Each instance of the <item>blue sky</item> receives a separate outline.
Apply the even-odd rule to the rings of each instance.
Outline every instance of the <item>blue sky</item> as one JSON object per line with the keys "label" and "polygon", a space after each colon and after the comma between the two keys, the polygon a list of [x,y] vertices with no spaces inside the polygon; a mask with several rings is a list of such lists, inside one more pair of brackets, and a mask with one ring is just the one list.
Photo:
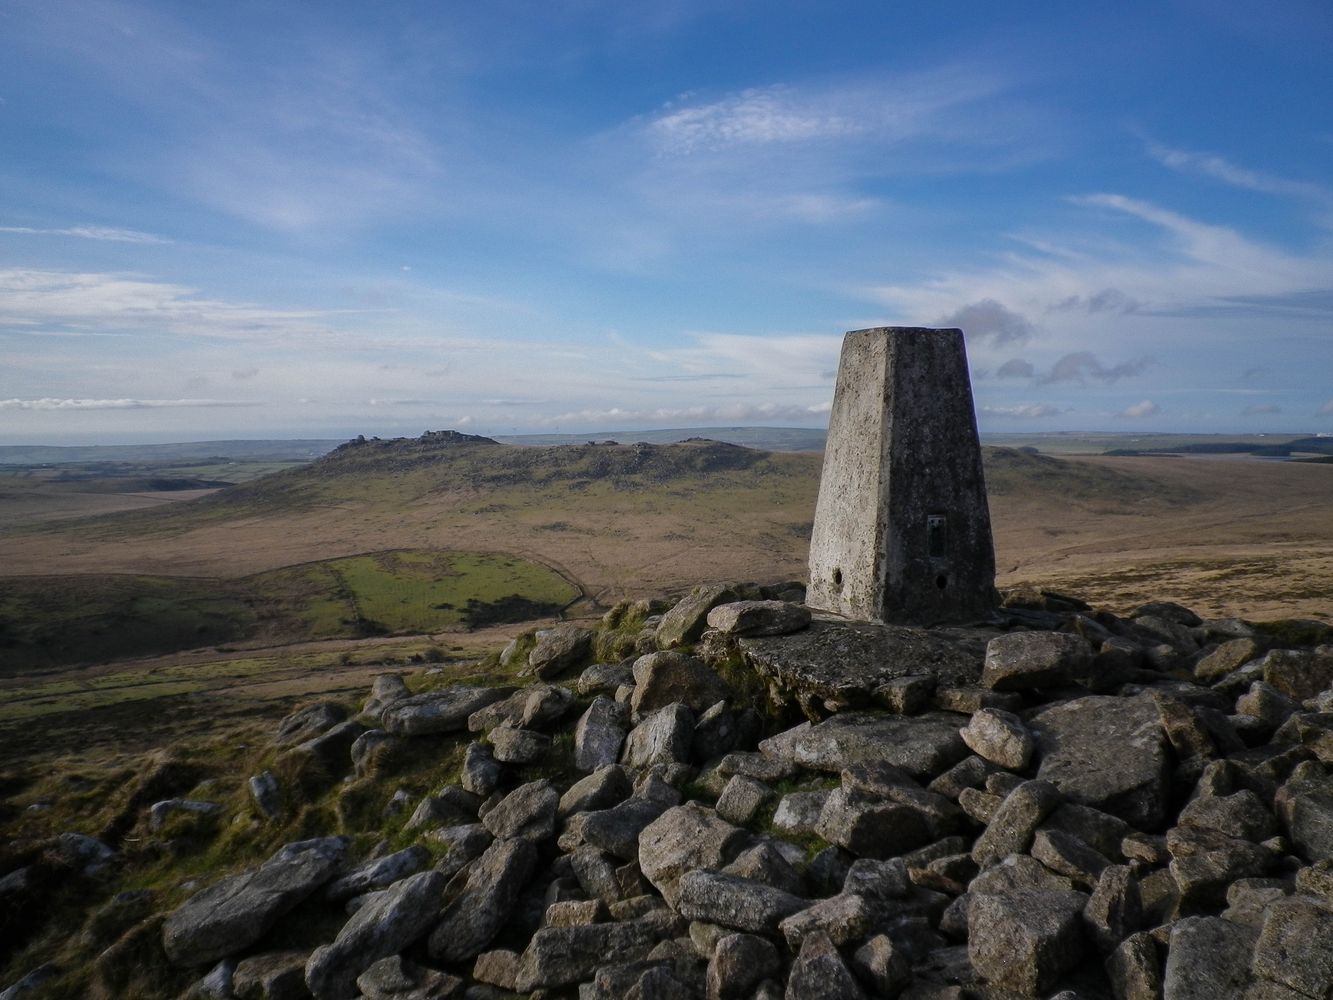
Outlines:
{"label": "blue sky", "polygon": [[731,424],[819,425],[826,420],[842,332],[874,325],[960,325],[966,330],[982,432],[1088,430],[1333,432],[1333,8],[1324,0],[920,4],[634,0],[515,3],[0,0],[0,442],[13,443],[416,434],[443,427],[495,433]]}

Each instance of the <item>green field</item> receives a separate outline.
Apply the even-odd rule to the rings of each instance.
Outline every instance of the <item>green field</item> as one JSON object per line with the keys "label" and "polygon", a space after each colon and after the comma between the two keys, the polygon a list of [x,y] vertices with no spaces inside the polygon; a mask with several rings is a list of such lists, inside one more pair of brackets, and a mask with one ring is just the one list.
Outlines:
{"label": "green field", "polygon": [[580,596],[577,588],[545,565],[512,555],[424,550],[395,550],[296,565],[234,580],[99,575],[0,578],[0,675],[237,643],[285,643],[325,639],[451,631],[554,614]]}

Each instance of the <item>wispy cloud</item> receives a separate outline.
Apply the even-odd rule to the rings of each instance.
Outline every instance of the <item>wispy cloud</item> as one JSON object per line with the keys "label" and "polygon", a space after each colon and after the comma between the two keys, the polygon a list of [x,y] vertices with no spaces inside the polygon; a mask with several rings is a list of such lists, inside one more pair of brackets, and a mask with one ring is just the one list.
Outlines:
{"label": "wispy cloud", "polygon": [[693,374],[676,374],[632,377],[631,381],[656,382],[703,382],[719,380],[736,380],[745,378],[738,373],[717,372],[713,373]]}
{"label": "wispy cloud", "polygon": [[62,272],[28,269],[0,270],[0,328],[39,331],[57,329],[61,332],[151,331],[246,340],[295,335],[318,335],[330,332],[318,319],[325,314],[315,311],[280,310],[205,298],[192,288],[133,275],[92,272]]}
{"label": "wispy cloud", "polygon": [[97,399],[51,398],[47,397],[34,399],[13,398],[0,400],[0,410],[61,411],[124,410],[185,408],[223,408],[256,406],[263,404],[253,401],[202,399]]}
{"label": "wispy cloud", "polygon": [[[865,288],[866,298],[893,306],[904,322],[922,322],[957,309],[959,302],[994,300],[1020,315],[1107,316],[1131,312],[1140,316],[1220,314],[1288,316],[1296,302],[1304,312],[1329,309],[1333,259],[1324,248],[1298,253],[1252,240],[1233,228],[1202,222],[1143,200],[1112,193],[1096,193],[1066,199],[1073,205],[1093,211],[1081,221],[1082,229],[1059,236],[1023,237],[1018,241],[1027,249],[1007,254],[991,267],[940,272],[922,281]],[[1116,222],[1127,218],[1146,223],[1159,234],[1160,240],[1117,240]]]}
{"label": "wispy cloud", "polygon": [[832,407],[828,402],[807,406],[772,403],[740,403],[721,405],[646,409],[616,408],[574,411],[544,418],[543,423],[550,425],[568,424],[593,425],[608,428],[620,423],[631,424],[657,424],[677,422],[692,423],[700,421],[715,420],[724,422],[790,420],[806,421],[826,415]]}
{"label": "wispy cloud", "polygon": [[1275,404],[1257,403],[1245,407],[1241,412],[1242,416],[1266,415],[1282,413],[1281,407]]}
{"label": "wispy cloud", "polygon": [[56,236],[72,237],[100,241],[129,243],[134,244],[166,244],[173,241],[156,235],[129,229],[97,226],[77,226],[65,228],[39,228],[12,226],[0,226],[0,232],[27,235]]}
{"label": "wispy cloud", "polygon": [[598,223],[597,239],[627,245],[618,258],[652,262],[684,244],[687,231],[697,252],[699,235],[710,234],[732,241],[789,226],[855,226],[890,215],[896,208],[887,192],[892,178],[1001,172],[1048,156],[1053,130],[1046,116],[1018,97],[1014,69],[958,60],[921,71],[894,73],[856,71],[839,75],[807,76],[725,92],[689,93],[598,136],[583,158],[615,166],[609,185],[629,197],[633,216],[621,211]]}
{"label": "wispy cloud", "polygon": [[1333,416],[1333,399],[1330,399],[1322,404],[1317,411],[1317,415],[1322,416]]}
{"label": "wispy cloud", "polygon": [[648,131],[666,152],[691,153],[701,149],[714,149],[734,145],[757,145],[793,142],[837,136],[847,136],[866,131],[871,125],[856,109],[828,96],[807,95],[786,86],[775,86],[763,89],[748,89],[713,102],[666,110],[648,124]]}
{"label": "wispy cloud", "polygon": [[1127,314],[1137,311],[1141,303],[1117,289],[1108,288],[1091,295],[1075,295],[1048,307],[1053,312],[1067,312],[1076,311],[1090,314],[1105,313]]}
{"label": "wispy cloud", "polygon": [[1118,414],[1119,417],[1137,419],[1154,416],[1160,412],[1160,406],[1148,398],[1127,407]]}
{"label": "wispy cloud", "polygon": [[841,336],[823,335],[784,335],[762,336],[705,332],[692,334],[693,346],[649,351],[648,359],[678,368],[691,375],[724,373],[766,378],[787,383],[793,378],[819,378],[821,373],[836,368],[841,342]]}
{"label": "wispy cloud", "polygon": [[1067,411],[1059,407],[1047,404],[1022,404],[1013,406],[982,406],[979,411],[982,415],[992,417],[1014,417],[1028,419],[1035,419],[1053,417],[1060,415]]}
{"label": "wispy cloud", "polygon": [[[786,146],[853,139],[891,143],[927,136],[963,141],[957,128],[959,115],[1009,89],[1010,83],[1000,75],[955,63],[917,74],[818,80],[749,88],[709,99],[685,94],[646,119],[643,126],[656,147],[666,154],[686,155],[743,147]],[[994,134],[983,127],[973,140],[986,143]]]}
{"label": "wispy cloud", "polygon": [[[197,30],[192,17],[165,6],[102,0],[82,7],[77,18],[47,4],[20,4],[22,20],[10,28],[45,58],[65,58],[78,76],[89,76],[129,112],[153,123],[138,136],[143,148],[103,155],[102,169],[132,174],[135,184],[159,188],[262,227],[296,233],[349,229],[387,217],[401,217],[434,200],[441,149],[421,127],[397,88],[404,71],[383,38],[372,33],[344,36],[291,22],[281,58],[248,62],[220,34]],[[436,95],[440,108],[449,100],[447,93]]]}
{"label": "wispy cloud", "polygon": [[1289,179],[1238,165],[1217,154],[1181,150],[1150,141],[1147,146],[1150,155],[1165,166],[1184,173],[1206,176],[1233,186],[1253,191],[1285,197],[1302,199],[1333,208],[1333,191],[1315,183]]}

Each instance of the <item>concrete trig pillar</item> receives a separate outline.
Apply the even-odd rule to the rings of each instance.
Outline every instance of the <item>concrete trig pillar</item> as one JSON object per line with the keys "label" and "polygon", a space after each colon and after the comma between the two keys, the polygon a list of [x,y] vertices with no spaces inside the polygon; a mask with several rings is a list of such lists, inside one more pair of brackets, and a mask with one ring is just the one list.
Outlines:
{"label": "concrete trig pillar", "polygon": [[859,620],[925,624],[966,621],[984,617],[995,607],[993,542],[963,335],[959,329],[887,327],[848,332],[843,343],[811,543],[807,604]]}

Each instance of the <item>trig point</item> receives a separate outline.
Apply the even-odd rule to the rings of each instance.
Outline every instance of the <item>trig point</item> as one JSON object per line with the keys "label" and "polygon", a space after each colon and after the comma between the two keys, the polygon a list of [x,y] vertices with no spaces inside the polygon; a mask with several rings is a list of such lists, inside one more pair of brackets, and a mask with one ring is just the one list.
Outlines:
{"label": "trig point", "polygon": [[993,543],[963,335],[959,329],[889,327],[848,332],[843,343],[811,543],[807,604],[859,620],[922,624],[966,621],[986,617],[995,606]]}

